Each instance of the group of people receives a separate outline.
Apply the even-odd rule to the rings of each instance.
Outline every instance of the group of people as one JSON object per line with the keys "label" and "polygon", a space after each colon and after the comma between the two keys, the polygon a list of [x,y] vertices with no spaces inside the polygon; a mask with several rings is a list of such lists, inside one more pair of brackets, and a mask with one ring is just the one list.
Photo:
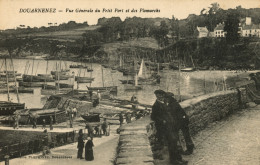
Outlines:
{"label": "group of people", "polygon": [[82,159],[84,159],[82,155],[83,153],[84,145],[85,147],[85,159],[86,161],[90,161],[94,160],[93,148],[94,146],[92,139],[90,136],[88,136],[86,144],[85,145],[83,134],[83,130],[81,129],[80,128],[78,140],[78,146],[77,144],[78,151],[77,158]]}
{"label": "group of people", "polygon": [[[164,146],[164,144],[168,144],[169,155],[171,163],[175,165],[180,164],[187,164],[187,161],[183,160],[181,155],[188,155],[193,153],[194,145],[189,132],[189,119],[187,115],[178,102],[174,97],[173,93],[162,91],[164,90],[157,90],[153,93],[156,95],[156,100],[152,107],[152,111],[151,118],[154,122],[156,130],[156,135],[155,133],[156,140],[156,144],[159,148]],[[179,130],[181,130],[185,140],[187,149],[188,150],[184,151],[180,150],[177,144],[179,139]]]}
{"label": "group of people", "polygon": [[103,133],[103,135],[108,136],[109,136],[110,132],[109,128],[109,124],[105,118],[101,125],[96,125],[94,128],[94,130],[91,124],[88,123],[87,122],[85,127],[88,131],[88,136],[92,138],[93,140],[94,134],[98,136],[102,135],[102,131]]}

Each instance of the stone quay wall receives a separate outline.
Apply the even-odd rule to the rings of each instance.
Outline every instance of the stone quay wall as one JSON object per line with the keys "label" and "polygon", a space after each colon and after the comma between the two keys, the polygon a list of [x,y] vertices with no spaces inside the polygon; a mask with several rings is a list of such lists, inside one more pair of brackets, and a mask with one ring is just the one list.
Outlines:
{"label": "stone quay wall", "polygon": [[213,93],[208,94],[187,100],[184,101],[180,103],[180,104],[185,111],[189,117],[190,121],[190,131],[192,135],[196,134],[197,133],[201,130],[203,129],[209,124],[215,121],[220,120],[238,110],[242,108],[248,100],[246,90],[242,88],[241,88],[237,90],[230,90]]}

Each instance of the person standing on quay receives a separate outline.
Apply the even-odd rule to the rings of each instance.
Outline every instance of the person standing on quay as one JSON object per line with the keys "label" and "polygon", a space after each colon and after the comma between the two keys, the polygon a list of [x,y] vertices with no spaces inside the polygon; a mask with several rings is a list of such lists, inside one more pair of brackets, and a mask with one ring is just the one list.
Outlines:
{"label": "person standing on quay", "polygon": [[78,149],[77,158],[82,159],[84,158],[82,157],[84,145],[83,131],[81,128],[79,131],[78,143],[77,147]]}
{"label": "person standing on quay", "polygon": [[92,141],[91,137],[88,137],[87,140],[88,140],[85,146],[85,159],[86,161],[90,161],[94,160],[93,149],[94,145]]}
{"label": "person standing on quay", "polygon": [[193,153],[194,145],[193,140],[192,142],[191,136],[189,130],[189,118],[188,116],[180,105],[177,101],[173,96],[174,96],[174,94],[170,92],[167,92],[166,94],[166,98],[168,105],[168,106],[170,110],[171,116],[176,119],[178,130],[178,131],[181,130],[183,134],[186,144],[187,149],[184,153],[184,155],[189,155]]}
{"label": "person standing on quay", "polygon": [[108,132],[109,123],[108,123],[106,118],[105,118],[102,124],[102,130],[104,135],[107,136],[108,136],[109,133]]}
{"label": "person standing on quay", "polygon": [[122,111],[119,115],[119,118],[120,126],[122,126],[124,118],[123,117],[123,113]]}
{"label": "person standing on quay", "polygon": [[46,127],[46,120],[44,119],[42,120],[43,124],[42,129],[45,129]]}
{"label": "person standing on quay", "polygon": [[153,120],[155,124],[156,131],[156,135],[155,136],[157,141],[157,145],[161,147],[164,146],[164,140],[163,142],[165,135],[166,130],[165,123],[166,125],[166,121],[165,119],[167,114],[166,113],[166,106],[164,103],[164,98],[165,92],[162,90],[157,90],[153,93],[156,95],[156,100],[152,107],[151,121],[152,120]]}
{"label": "person standing on quay", "polygon": [[50,116],[50,130],[53,130],[53,118],[54,117]]}
{"label": "person standing on quay", "polygon": [[168,91],[165,95],[165,96],[166,112],[168,118],[166,118],[166,137],[168,144],[169,155],[171,163],[175,164],[173,165],[183,164],[187,164],[188,162],[182,159],[182,157],[178,149],[177,142],[179,139],[178,133],[179,129],[179,123],[177,117],[177,115],[172,115],[173,110],[169,100],[172,98],[168,95]]}

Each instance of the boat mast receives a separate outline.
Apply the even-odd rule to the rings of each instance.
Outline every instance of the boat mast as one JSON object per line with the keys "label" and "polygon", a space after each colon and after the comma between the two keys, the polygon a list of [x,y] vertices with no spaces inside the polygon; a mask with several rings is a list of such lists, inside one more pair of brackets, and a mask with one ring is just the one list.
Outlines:
{"label": "boat mast", "polygon": [[47,80],[46,79],[47,79],[48,67],[48,58],[47,61],[46,69],[45,82],[44,89],[46,89]]}
{"label": "boat mast", "polygon": [[31,83],[33,78],[33,74],[34,62],[34,57],[33,60],[32,68],[31,77]]}
{"label": "boat mast", "polygon": [[9,91],[9,87],[8,76],[7,66],[6,61],[6,57],[5,59],[5,63],[6,77],[7,89],[7,93],[8,101],[10,101]]}
{"label": "boat mast", "polygon": [[60,81],[61,67],[61,57],[60,59],[60,64],[58,74],[58,92],[60,89]]}
{"label": "boat mast", "polygon": [[[181,71],[180,66],[181,68],[180,63],[180,58],[179,56],[178,70],[178,93],[179,101],[181,102],[182,101],[181,96],[181,89],[180,91],[181,84],[180,80],[181,76]],[[176,48],[176,54],[178,57],[177,50],[177,45]]]}
{"label": "boat mast", "polygon": [[18,103],[20,103],[19,95],[18,90],[16,78],[16,74],[14,70],[13,59],[12,61],[12,57],[10,54],[10,58],[13,72],[15,84],[15,86],[17,98]]}

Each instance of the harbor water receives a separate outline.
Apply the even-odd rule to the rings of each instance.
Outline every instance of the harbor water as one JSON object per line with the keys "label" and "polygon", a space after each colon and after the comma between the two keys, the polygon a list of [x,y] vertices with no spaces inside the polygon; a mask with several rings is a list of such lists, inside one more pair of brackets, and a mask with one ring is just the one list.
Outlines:
{"label": "harbor water", "polygon": [[[14,69],[17,73],[34,75],[41,74],[50,74],[51,71],[62,69],[70,69],[70,74],[76,76],[81,75],[79,76],[93,77],[94,81],[90,84],[91,83],[83,83],[77,84],[72,77],[68,80],[61,80],[60,83],[74,84],[74,89],[78,89],[87,90],[87,86],[95,87],[108,86],[118,86],[118,92],[116,98],[131,100],[132,95],[136,95],[139,102],[146,104],[152,104],[155,100],[154,91],[157,89],[161,89],[166,91],[173,92],[176,96],[180,92],[183,98],[190,98],[195,96],[202,95],[205,91],[212,92],[214,87],[214,82],[207,82],[207,86],[205,86],[205,81],[200,79],[195,79],[190,76],[191,73],[185,72],[179,73],[178,71],[168,70],[164,70],[160,71],[161,79],[160,84],[156,85],[143,85],[143,90],[133,91],[125,91],[125,85],[118,80],[134,79],[132,76],[123,76],[123,73],[113,70],[109,68],[104,68],[99,64],[92,64],[93,72],[87,72],[87,70],[83,68],[82,69],[76,68],[69,68],[69,65],[81,65],[91,67],[91,63],[82,63],[67,61],[50,60],[48,62],[44,60],[20,59],[13,59]],[[41,88],[34,88],[34,94],[19,94],[20,102],[25,104],[27,108],[42,108],[49,96],[41,95]],[[17,97],[15,93],[10,94],[11,101],[17,102]],[[0,101],[7,101],[7,94],[0,94]],[[7,60],[7,70],[11,70],[10,61],[11,60]],[[3,62],[1,59],[1,71],[5,70],[4,69]],[[48,84],[55,84],[55,82],[51,82]],[[102,69],[103,71],[103,82],[102,79]]]}

